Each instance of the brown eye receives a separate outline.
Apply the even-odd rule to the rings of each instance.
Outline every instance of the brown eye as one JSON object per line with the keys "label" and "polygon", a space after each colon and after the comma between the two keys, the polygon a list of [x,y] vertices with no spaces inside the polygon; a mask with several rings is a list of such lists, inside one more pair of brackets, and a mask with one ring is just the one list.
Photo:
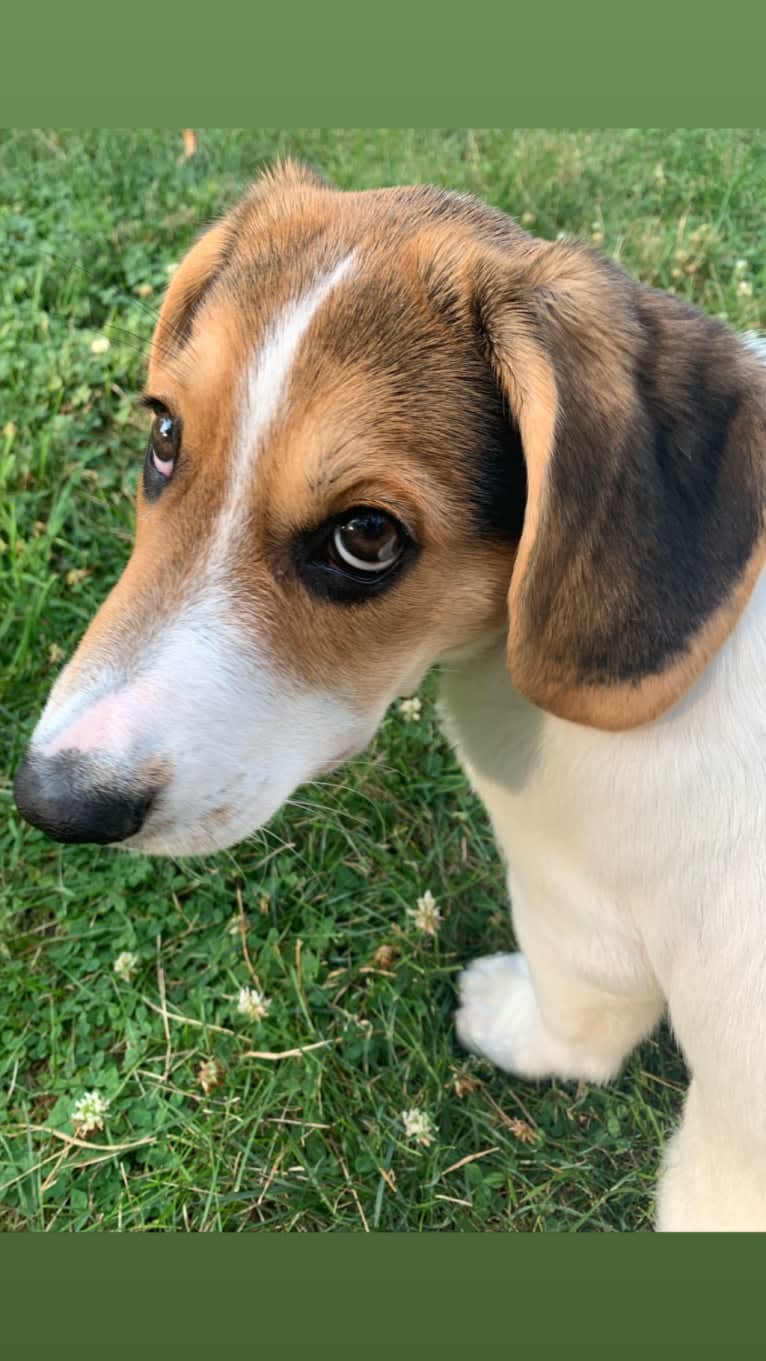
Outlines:
{"label": "brown eye", "polygon": [[406,541],[404,533],[397,521],[385,513],[373,510],[360,510],[348,519],[336,525],[332,537],[331,552],[338,566],[351,568],[355,572],[381,575],[395,565],[403,554]]}
{"label": "brown eye", "polygon": [[174,469],[178,451],[178,423],[167,413],[156,415],[150,438],[150,452],[152,467],[165,478],[170,478]]}
{"label": "brown eye", "polygon": [[181,439],[181,423],[164,408],[158,409],[154,406],[155,416],[151,430],[147,448],[144,475],[144,489],[148,499],[152,500],[157,498],[173,475],[180,451]]}
{"label": "brown eye", "polygon": [[394,587],[401,577],[419,556],[420,548],[411,532],[391,513],[368,506],[358,506],[335,516],[297,538],[293,546],[294,560],[306,587],[314,594],[339,605],[359,606]]}

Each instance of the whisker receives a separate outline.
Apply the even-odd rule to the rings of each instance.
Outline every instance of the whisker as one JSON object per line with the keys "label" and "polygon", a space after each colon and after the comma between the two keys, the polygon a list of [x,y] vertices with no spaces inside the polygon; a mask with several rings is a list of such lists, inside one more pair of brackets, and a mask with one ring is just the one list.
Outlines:
{"label": "whisker", "polygon": [[143,298],[137,295],[130,294],[130,298],[131,304],[138,306],[152,318],[155,323],[159,320],[160,313],[160,309],[154,307]]}
{"label": "whisker", "polygon": [[133,332],[112,322],[108,321],[104,323],[103,329],[108,332],[116,332],[122,337],[128,337],[135,343],[128,346],[146,363],[150,341],[144,340]]}
{"label": "whisker", "polygon": [[[55,251],[46,243],[41,243],[39,252],[57,264],[78,269],[91,282],[91,276],[83,261],[74,257],[65,257],[62,253]],[[191,354],[192,358],[196,358],[194,343],[182,330],[168,319],[164,324],[177,344]],[[151,317],[156,326],[161,311],[136,295],[125,290],[123,294],[123,301],[139,307]],[[172,351],[166,345],[163,360],[169,363],[173,360]]]}
{"label": "whisker", "polygon": [[[171,321],[167,317],[163,323],[177,343],[179,347],[191,354],[192,358],[197,358],[193,340]],[[159,320],[160,312],[141,298],[131,296],[131,302],[134,302],[151,316],[156,324]],[[164,358],[169,361],[172,357],[172,353],[168,350]]]}
{"label": "whisker", "polygon": [[103,324],[103,330],[117,332],[122,336],[130,337],[135,341],[141,342],[140,347],[136,345],[131,347],[140,355],[144,363],[147,364],[153,343],[156,347],[163,361],[170,369],[179,362],[179,357],[164,344],[160,345],[153,337],[143,339],[135,333],[113,321],[108,321]]}

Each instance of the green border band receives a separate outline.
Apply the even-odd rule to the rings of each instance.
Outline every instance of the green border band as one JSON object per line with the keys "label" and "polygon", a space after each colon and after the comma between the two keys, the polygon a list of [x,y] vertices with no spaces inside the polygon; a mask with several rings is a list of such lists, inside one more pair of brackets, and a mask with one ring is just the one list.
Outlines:
{"label": "green border band", "polygon": [[445,6],[392,3],[385,7],[338,3],[246,7],[221,0],[215,6],[136,3],[109,8],[92,0],[74,0],[68,5],[34,2],[4,11],[0,121],[3,125],[150,126],[186,122],[200,125],[429,126],[460,123],[475,126],[752,126],[763,121],[763,41],[766,11],[753,0],[734,0],[720,8],[647,0],[638,7],[599,0],[500,5],[482,0],[451,16]]}

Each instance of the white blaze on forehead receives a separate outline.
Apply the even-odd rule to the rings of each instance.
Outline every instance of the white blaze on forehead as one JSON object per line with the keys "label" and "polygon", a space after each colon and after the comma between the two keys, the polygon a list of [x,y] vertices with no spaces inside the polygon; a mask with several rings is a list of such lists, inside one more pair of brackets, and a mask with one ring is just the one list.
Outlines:
{"label": "white blaze on forehead", "polygon": [[277,415],[288,388],[290,375],[300,345],[311,323],[329,295],[351,271],[354,261],[353,251],[330,271],[319,278],[303,296],[288,303],[270,326],[245,375],[241,395],[241,414],[233,451],[232,468],[227,497],[216,528],[213,543],[213,565],[219,565],[233,536],[242,522],[242,509],[247,506],[247,491],[260,445]]}
{"label": "white blaze on forehead", "polygon": [[239,439],[240,451],[249,452],[266,432],[277,413],[298,348],[309,326],[329,294],[348,274],[353,263],[353,253],[347,256],[331,271],[318,279],[303,297],[288,304],[269,329],[262,346],[254,359],[246,379],[245,404]]}

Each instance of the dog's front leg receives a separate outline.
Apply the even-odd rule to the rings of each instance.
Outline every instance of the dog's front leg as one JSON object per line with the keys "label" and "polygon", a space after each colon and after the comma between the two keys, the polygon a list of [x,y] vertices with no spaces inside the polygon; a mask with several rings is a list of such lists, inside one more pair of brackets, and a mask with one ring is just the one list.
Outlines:
{"label": "dog's front leg", "polygon": [[614,930],[591,934],[574,904],[565,929],[559,930],[557,910],[546,916],[544,904],[527,905],[518,892],[514,904],[514,921],[523,952],[478,958],[460,977],[460,1005],[455,1018],[460,1042],[505,1070],[533,1080],[553,1077],[602,1083],[613,1077],[636,1044],[655,1027],[665,1003],[654,977],[630,938]]}
{"label": "dog's front leg", "polygon": [[734,869],[712,899],[701,901],[687,914],[670,963],[668,997],[671,1022],[693,1074],[680,1126],[667,1148],[658,1193],[657,1228],[667,1231],[766,1231],[766,1079],[763,1072],[766,1047],[766,951],[764,947],[760,894],[750,908],[762,871],[754,854],[737,856]]}
{"label": "dog's front leg", "polygon": [[766,1232],[766,1140],[736,1122],[732,1124],[719,1092],[706,1094],[697,1078],[693,1078],[686,1100],[681,1126],[667,1147],[658,1192],[656,1226],[659,1231],[733,1231]]}

